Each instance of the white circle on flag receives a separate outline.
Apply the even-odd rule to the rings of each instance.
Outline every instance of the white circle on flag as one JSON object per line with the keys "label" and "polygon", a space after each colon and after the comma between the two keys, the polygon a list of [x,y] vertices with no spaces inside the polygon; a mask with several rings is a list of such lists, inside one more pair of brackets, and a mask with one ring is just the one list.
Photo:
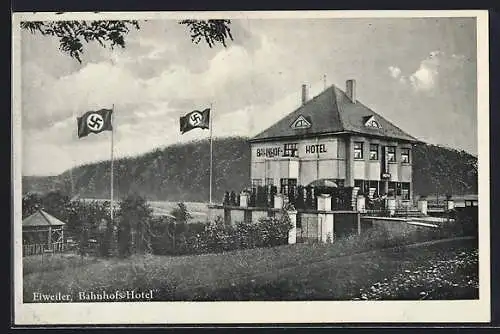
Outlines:
{"label": "white circle on flag", "polygon": [[98,131],[102,129],[104,125],[104,121],[101,115],[96,113],[93,113],[88,116],[86,121],[87,125],[88,128],[93,131]]}
{"label": "white circle on flag", "polygon": [[189,122],[191,126],[196,126],[200,124],[203,118],[200,112],[193,112],[189,117]]}

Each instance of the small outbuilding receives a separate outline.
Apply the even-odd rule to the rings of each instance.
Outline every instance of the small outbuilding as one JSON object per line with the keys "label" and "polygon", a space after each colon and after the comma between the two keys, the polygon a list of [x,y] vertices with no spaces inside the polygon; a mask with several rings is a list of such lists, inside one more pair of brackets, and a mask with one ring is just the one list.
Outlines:
{"label": "small outbuilding", "polygon": [[66,224],[60,220],[44,211],[40,209],[23,220],[22,225],[23,247],[23,256],[39,254],[46,252],[61,252],[64,248],[64,228]]}

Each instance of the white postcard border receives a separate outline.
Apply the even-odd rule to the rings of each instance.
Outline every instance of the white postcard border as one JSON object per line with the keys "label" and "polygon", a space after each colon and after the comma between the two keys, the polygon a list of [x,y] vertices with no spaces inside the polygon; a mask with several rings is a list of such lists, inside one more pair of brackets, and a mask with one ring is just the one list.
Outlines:
{"label": "white postcard border", "polygon": [[[379,323],[419,322],[440,323],[486,322],[490,321],[490,281],[489,146],[489,136],[488,11],[338,11],[268,12],[188,12],[66,13],[62,15],[51,13],[13,13],[13,73],[12,149],[14,216],[13,228],[14,266],[15,325],[40,325],[159,324],[294,323]],[[479,209],[479,267],[480,272],[479,287],[480,300],[462,301],[330,301],[284,302],[175,302],[28,304],[23,304],[21,200],[22,143],[21,128],[21,59],[19,23],[24,20],[107,19],[177,19],[186,17],[200,19],[215,18],[342,18],[471,17],[477,17],[477,71],[478,93],[478,123]]]}

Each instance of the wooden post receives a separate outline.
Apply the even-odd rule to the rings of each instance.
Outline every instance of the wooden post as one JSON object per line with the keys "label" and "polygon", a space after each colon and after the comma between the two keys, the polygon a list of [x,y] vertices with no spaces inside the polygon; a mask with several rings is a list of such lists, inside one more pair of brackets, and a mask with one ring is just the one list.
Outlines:
{"label": "wooden post", "polygon": [[357,215],[357,225],[358,235],[362,234],[361,233],[361,220],[360,218],[361,214],[359,212],[355,215]]}
{"label": "wooden post", "polygon": [[52,242],[52,230],[51,226],[49,226],[48,235],[48,248],[50,249]]}

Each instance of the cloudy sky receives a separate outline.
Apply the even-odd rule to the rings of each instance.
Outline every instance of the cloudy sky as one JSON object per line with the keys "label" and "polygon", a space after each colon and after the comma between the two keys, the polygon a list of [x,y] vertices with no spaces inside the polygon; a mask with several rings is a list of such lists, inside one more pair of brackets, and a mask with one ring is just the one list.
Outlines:
{"label": "cloudy sky", "polygon": [[323,75],[328,85],[334,84],[344,89],[346,79],[356,79],[358,99],[412,135],[424,141],[465,150],[477,155],[476,24],[474,18],[395,18],[323,19],[266,19],[232,20],[231,28],[234,39],[226,48],[220,46],[210,49],[206,44],[192,45],[188,30],[173,20],[153,20],[142,22],[140,31],[132,31],[126,38],[126,49],[107,50],[93,44],[87,45],[81,64],[58,51],[58,40],[23,31],[21,35],[23,175],[56,175],[73,166],[109,158],[110,132],[77,139],[76,117],[87,111],[114,106],[115,156],[133,156],[172,144],[208,137],[209,131],[197,129],[181,135],[179,131],[179,116],[195,109],[205,108],[213,104],[213,133],[216,137],[234,135],[252,136],[300,106],[301,83],[309,84],[311,96],[319,94],[324,87]]}

